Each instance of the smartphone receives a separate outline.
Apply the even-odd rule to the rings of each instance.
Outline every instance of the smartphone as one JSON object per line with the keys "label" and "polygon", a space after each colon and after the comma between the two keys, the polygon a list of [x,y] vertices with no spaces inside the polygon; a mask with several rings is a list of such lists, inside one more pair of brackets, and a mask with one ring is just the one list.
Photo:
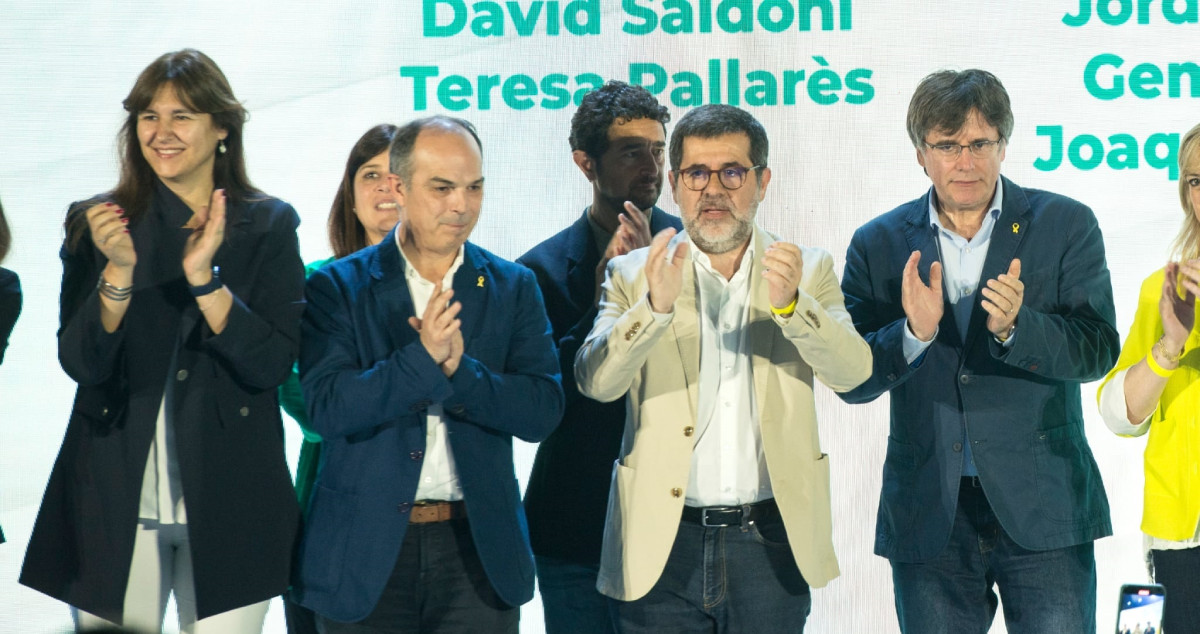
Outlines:
{"label": "smartphone", "polygon": [[1118,606],[1116,634],[1161,634],[1161,624],[1165,599],[1165,588],[1158,584],[1126,584],[1121,587]]}

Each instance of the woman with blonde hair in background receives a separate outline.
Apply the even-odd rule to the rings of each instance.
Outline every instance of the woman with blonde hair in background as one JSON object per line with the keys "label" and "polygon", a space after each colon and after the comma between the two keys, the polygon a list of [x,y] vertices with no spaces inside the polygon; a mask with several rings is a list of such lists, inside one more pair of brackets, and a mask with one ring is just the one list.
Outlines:
{"label": "woman with blonde hair in background", "polygon": [[1179,192],[1184,220],[1172,246],[1172,261],[1142,282],[1135,318],[1115,368],[1109,372],[1098,393],[1099,408],[1107,425],[1117,434],[1132,437],[1150,433],[1144,456],[1145,485],[1142,524],[1153,579],[1167,589],[1162,631],[1168,634],[1200,633],[1200,349],[1200,335],[1195,328],[1196,297],[1200,296],[1200,124],[1185,134],[1179,149]]}
{"label": "woman with blonde hair in background", "polygon": [[66,220],[58,354],[63,369],[78,385],[65,436],[40,508],[21,574],[21,583],[68,603],[79,631],[119,624],[135,631],[161,632],[167,598],[174,592],[183,633],[249,634],[261,631],[270,599],[285,592],[300,518],[285,460],[277,387],[285,380],[297,356],[304,279],[295,230],[300,220],[291,206],[256,190],[246,175],[243,151],[245,112],[216,63],[199,51],[187,49],[162,55],[141,73],[123,104],[127,114],[120,135],[121,177],[113,190],[71,207]]}

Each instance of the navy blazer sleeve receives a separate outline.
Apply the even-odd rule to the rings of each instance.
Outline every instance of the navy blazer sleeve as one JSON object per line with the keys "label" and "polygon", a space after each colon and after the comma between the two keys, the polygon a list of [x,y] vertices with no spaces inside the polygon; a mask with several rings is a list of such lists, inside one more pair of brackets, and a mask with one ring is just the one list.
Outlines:
{"label": "navy blazer sleeve", "polygon": [[1101,232],[1094,214],[1084,205],[1077,203],[1060,212],[1065,215],[1060,239],[1067,246],[1056,271],[1022,270],[1021,278],[1025,285],[1024,302],[1018,317],[1012,346],[1006,349],[989,337],[992,355],[1008,364],[1053,381],[1087,382],[1101,379],[1116,362],[1120,348],[1119,334],[1116,329],[1114,303]]}
{"label": "navy blazer sleeve", "polygon": [[873,360],[873,371],[868,379],[853,390],[837,393],[844,401],[854,404],[869,402],[906,380],[916,366],[910,366],[904,358],[902,343],[906,319],[899,294],[902,269],[873,271],[868,253],[875,252],[876,262],[906,261],[910,254],[897,250],[897,243],[879,236],[880,224],[872,221],[855,232],[847,251],[842,283],[845,304],[856,328],[870,346]]}
{"label": "navy blazer sleeve", "polygon": [[[306,287],[307,308],[302,319],[303,344],[300,356],[300,376],[312,429],[325,439],[348,436],[401,420],[404,414],[418,411],[433,403],[445,400],[451,393],[450,383],[414,334],[406,344],[392,351],[387,357],[364,366],[360,361],[359,340],[369,335],[359,330],[369,328],[370,324],[360,324],[355,304],[366,294],[365,282],[352,281],[335,267],[326,267],[310,275]],[[418,416],[405,419],[412,425],[422,423]],[[396,315],[379,315],[379,319],[404,318]],[[406,323],[397,328],[409,328]]]}
{"label": "navy blazer sleeve", "polygon": [[[1054,227],[1041,227],[1039,239],[1061,240],[1065,247],[1055,267],[1039,270],[1036,260],[1024,259],[1021,276],[1025,289],[1012,347],[1006,348],[988,337],[990,354],[1000,362],[1052,381],[1083,382],[1100,379],[1115,362],[1119,349],[1119,337],[1115,327],[1111,283],[1107,269],[1101,232],[1095,217],[1087,206],[1055,196],[1053,214],[1042,215],[1042,222],[1054,222]],[[901,280],[904,263],[909,255],[906,242],[893,234],[900,231],[898,210],[867,224],[856,231],[848,249],[842,285],[847,307],[857,328],[872,348],[874,368],[871,378],[857,389],[838,395],[851,404],[868,402],[908,380],[920,366],[920,359],[910,367],[903,355],[905,315],[901,301]],[[1039,207],[1044,192],[1024,190]],[[928,249],[936,248],[930,239]],[[921,277],[928,284],[926,272]]]}
{"label": "navy blazer sleeve", "polygon": [[445,410],[459,419],[531,442],[539,442],[547,437],[560,421],[564,406],[564,397],[559,378],[559,363],[555,353],[552,330],[545,310],[542,295],[532,272],[522,267],[514,267],[519,276],[515,295],[510,300],[513,305],[515,330],[511,333],[502,367],[494,368],[465,352],[457,372],[450,378],[453,393],[443,403]]}
{"label": "navy blazer sleeve", "polygon": [[[301,376],[313,430],[325,438],[341,437],[374,429],[380,425],[402,423],[424,425],[424,418],[410,415],[440,402],[447,414],[457,419],[536,443],[550,433],[561,416],[563,399],[550,327],[532,273],[522,267],[512,294],[492,297],[491,306],[513,311],[504,359],[481,359],[474,345],[469,342],[457,372],[448,379],[407,324],[374,323],[406,318],[395,314],[368,315],[364,313],[368,282],[352,273],[354,262],[341,266],[326,267],[308,278],[308,308],[303,319],[305,344],[301,353]],[[361,340],[385,336],[388,329],[400,329],[408,340],[383,358],[365,365],[360,361]]]}

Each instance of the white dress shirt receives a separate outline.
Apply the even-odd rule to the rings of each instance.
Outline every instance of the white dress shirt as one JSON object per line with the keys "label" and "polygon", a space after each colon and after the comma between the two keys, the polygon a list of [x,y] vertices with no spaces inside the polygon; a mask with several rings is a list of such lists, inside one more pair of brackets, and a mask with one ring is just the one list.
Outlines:
{"label": "white dress shirt", "polygon": [[[440,403],[429,405],[427,412],[427,427],[423,461],[415,500],[460,501],[463,496],[450,446],[446,427],[442,419],[443,409]],[[405,263],[406,280],[414,307],[416,317],[420,319],[426,310],[436,284],[423,278],[408,259],[400,245],[401,229],[395,232],[397,247]],[[450,289],[454,275],[463,262],[464,249],[460,247],[457,257],[441,281],[443,289]]]}
{"label": "white dress shirt", "polygon": [[144,471],[139,510],[139,519],[151,520],[161,524],[187,524],[186,507],[183,496],[173,425],[168,424],[166,412],[167,399],[172,397],[173,388],[176,382],[186,377],[186,370],[176,369],[177,350],[173,354],[167,379],[156,422],[156,431],[150,447]]}
{"label": "white dress shirt", "polygon": [[714,269],[708,256],[691,242],[690,249],[695,277],[701,348],[700,361],[700,387],[696,426],[696,444],[693,452],[685,504],[698,507],[749,504],[773,497],[763,451],[754,391],[749,329],[750,279],[754,254],[752,243],[747,247],[736,273],[728,280]]}

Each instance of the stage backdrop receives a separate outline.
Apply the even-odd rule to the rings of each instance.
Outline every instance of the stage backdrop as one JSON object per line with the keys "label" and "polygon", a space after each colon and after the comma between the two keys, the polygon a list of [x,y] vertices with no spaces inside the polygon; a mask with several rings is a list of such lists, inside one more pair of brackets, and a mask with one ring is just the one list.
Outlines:
{"label": "stage backdrop", "polygon": [[[26,302],[0,377],[0,517],[10,543],[0,546],[0,632],[62,632],[71,623],[65,606],[16,584],[17,575],[36,511],[66,424],[74,387],[58,366],[56,354],[61,223],[67,204],[111,187],[116,181],[115,137],[123,115],[120,104],[139,71],[162,52],[195,46],[217,60],[251,113],[246,142],[250,174],[262,190],[291,202],[303,217],[299,238],[306,261],[328,256],[324,223],[349,147],[368,126],[442,112],[469,118],[481,132],[487,181],[484,212],[472,240],[510,259],[574,220],[589,200],[590,187],[569,159],[569,119],[583,93],[611,77],[645,85],[678,117],[700,103],[728,103],[746,108],[763,122],[771,138],[772,187],[759,212],[758,223],[792,241],[827,248],[841,265],[852,230],[883,211],[922,194],[928,186],[903,127],[907,102],[919,79],[935,69],[981,67],[996,73],[1011,94],[1017,124],[1002,171],[1022,186],[1051,189],[1091,205],[1105,234],[1122,335],[1130,324],[1140,281],[1160,265],[1180,219],[1175,154],[1181,132],[1200,120],[1200,35],[1197,0],[1021,0],[1008,2],[821,0],[401,0],[351,3],[211,0],[203,3],[45,1],[0,5],[0,195],[14,232],[14,249],[4,266],[20,272]],[[835,539],[844,574],[815,595],[810,633],[883,632],[895,629],[889,566],[871,553],[887,427],[886,399],[850,408],[822,387],[818,401],[822,441],[832,463]],[[1143,442],[1110,435],[1093,409],[1095,385],[1083,386],[1087,432],[1109,492],[1116,535],[1097,542],[1099,631],[1112,629],[1119,584],[1145,580],[1140,532]],[[522,632],[542,631],[539,602],[523,608]],[[523,478],[529,469],[535,446],[519,446],[517,460]],[[284,631],[278,606],[269,617],[268,632]],[[289,450],[294,456],[299,431],[288,423]],[[659,203],[674,213],[668,193]]]}

